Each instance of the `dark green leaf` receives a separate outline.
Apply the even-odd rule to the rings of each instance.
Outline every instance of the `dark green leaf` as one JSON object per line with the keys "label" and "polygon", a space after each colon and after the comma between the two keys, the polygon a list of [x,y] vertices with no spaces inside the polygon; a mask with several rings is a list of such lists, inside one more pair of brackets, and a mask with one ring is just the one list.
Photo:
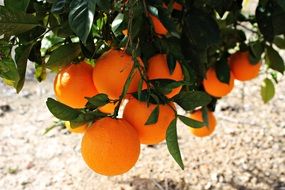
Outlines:
{"label": "dark green leaf", "polygon": [[142,89],[143,87],[144,80],[141,78],[139,82],[138,87],[137,95],[139,100],[141,100]]}
{"label": "dark green leaf", "polygon": [[158,121],[159,113],[159,105],[157,105],[153,111],[151,113],[145,124],[146,125],[150,125],[154,124]]}
{"label": "dark green leaf", "polygon": [[180,87],[180,86],[188,84],[187,82],[181,81],[177,81],[169,79],[153,79],[155,80],[150,80],[150,81],[156,89],[157,90],[161,93],[163,94],[167,94],[171,92],[174,88]]}
{"label": "dark green leaf", "polygon": [[107,95],[105,94],[96,94],[98,95],[91,97],[93,98],[85,98],[89,101],[87,102],[92,105],[92,107],[96,108],[99,107],[103,106],[110,102],[110,101]]}
{"label": "dark green leaf", "polygon": [[58,0],[54,3],[53,4],[51,10],[52,13],[59,13],[63,11],[65,7],[66,3],[66,0]]}
{"label": "dark green leaf", "polygon": [[166,133],[166,139],[167,147],[169,151],[169,152],[174,159],[181,168],[182,169],[184,169],[184,165],[182,159],[178,142],[177,131],[176,122],[177,124],[177,118],[175,118],[169,125],[169,126]]}
{"label": "dark green leaf", "polygon": [[204,126],[205,124],[205,123],[198,121],[182,115],[178,115],[178,118],[186,125],[192,128],[200,128]]}
{"label": "dark green leaf", "polygon": [[83,43],[86,43],[87,39],[92,27],[96,5],[96,0],[91,0],[93,1],[87,0],[74,0],[70,3],[69,22],[70,26],[72,30],[76,33]]}
{"label": "dark green leaf", "polygon": [[184,30],[183,30],[188,39],[190,43],[199,49],[205,49],[210,46],[214,45],[220,42],[221,40],[219,27],[213,17],[207,14],[203,13],[203,11],[194,9],[185,17],[185,26]]}
{"label": "dark green leaf", "polygon": [[0,35],[3,35],[10,36],[19,34],[29,30],[39,25],[39,23],[36,17],[31,15],[26,14],[22,12],[17,11],[13,11],[6,8],[7,7],[0,6],[0,16],[1,14],[0,21],[0,26],[1,24],[0,31]]}
{"label": "dark green leaf", "polygon": [[170,18],[168,10],[167,10],[163,8],[159,8],[158,11],[158,15],[157,15],[162,24],[164,25],[168,32],[172,34],[174,36],[178,38],[180,38],[180,36],[176,29],[176,26],[174,22]]}
{"label": "dark green leaf", "polygon": [[96,48],[92,34],[90,33],[88,37],[87,41],[84,45],[81,41],[80,43],[82,52],[86,58],[93,59],[96,54]]}
{"label": "dark green leaf", "polygon": [[219,80],[220,81],[224,83],[229,84],[230,80],[230,68],[226,58],[222,58],[221,60],[217,62],[216,67],[216,71],[215,69],[218,78]]}
{"label": "dark green leaf", "polygon": [[276,36],[274,39],[273,43],[279,48],[281,49],[285,49],[285,38],[279,37],[281,36]]}
{"label": "dark green leaf", "polygon": [[19,11],[25,12],[29,4],[30,0],[4,0],[5,7],[9,8],[10,10]]}
{"label": "dark green leaf", "polygon": [[[285,10],[283,8],[273,1],[270,3],[274,4],[270,6],[272,6],[271,15],[272,13],[272,22],[274,31],[274,35],[280,35],[285,33],[285,27],[284,23],[285,17]],[[285,0],[281,0],[283,1]]]}
{"label": "dark green leaf", "polygon": [[79,110],[72,108],[55,100],[51,98],[48,98],[46,102],[46,104],[50,112],[57,118],[62,120],[67,121],[75,120],[81,113]]}
{"label": "dark green leaf", "polygon": [[112,7],[113,0],[97,0],[97,5],[99,8],[101,10],[106,12],[110,10]]}
{"label": "dark green leaf", "polygon": [[71,63],[75,58],[77,58],[81,51],[80,46],[78,43],[69,43],[71,44],[66,44],[61,46],[52,52],[46,66],[50,69],[55,70],[55,71],[66,65]]}
{"label": "dark green leaf", "polygon": [[112,23],[111,25],[113,33],[116,33],[117,30],[122,23],[124,19],[124,14],[120,13],[115,17],[115,18]]}
{"label": "dark green leaf", "polygon": [[99,110],[95,110],[95,111],[85,113],[81,112],[75,119],[70,120],[72,125],[78,125],[76,126],[80,125],[90,122],[92,122],[96,120],[107,116],[107,114],[105,113],[100,112]]}
{"label": "dark green leaf", "polygon": [[250,46],[250,62],[253,64],[259,63],[261,59],[261,57],[263,53],[265,48],[264,43],[260,41],[255,41],[257,42],[253,42],[249,44]]}
{"label": "dark green leaf", "polygon": [[170,75],[171,74],[172,75],[175,69],[176,65],[177,64],[175,59],[173,55],[171,54],[167,54],[167,63]]}
{"label": "dark green leaf", "polygon": [[258,6],[256,9],[256,18],[258,26],[261,32],[264,36],[266,40],[271,41],[273,40],[274,34],[272,19],[272,14],[270,10],[268,9],[268,5],[262,4],[262,2],[260,1]]}
{"label": "dark green leaf", "polygon": [[275,93],[275,88],[273,82],[268,78],[264,79],[264,80],[261,87],[261,95],[264,103],[267,103],[274,97]]}
{"label": "dark green leaf", "polygon": [[212,98],[204,92],[200,91],[190,91],[186,92],[181,92],[172,99],[185,110],[189,111],[193,110],[197,107],[201,106],[205,106],[209,104],[211,102]]}
{"label": "dark green leaf", "polygon": [[266,55],[265,60],[266,58],[266,63],[269,67],[270,68],[279,72],[283,74],[283,73],[285,69],[284,62],[282,58],[278,52],[274,49],[272,47],[268,46],[266,49]]}
{"label": "dark green leaf", "polygon": [[15,61],[17,66],[17,70],[19,74],[19,80],[16,87],[17,93],[20,92],[23,87],[25,80],[26,69],[28,60],[28,58],[30,54],[32,48],[32,44],[28,45],[22,45],[16,48],[15,51]]}

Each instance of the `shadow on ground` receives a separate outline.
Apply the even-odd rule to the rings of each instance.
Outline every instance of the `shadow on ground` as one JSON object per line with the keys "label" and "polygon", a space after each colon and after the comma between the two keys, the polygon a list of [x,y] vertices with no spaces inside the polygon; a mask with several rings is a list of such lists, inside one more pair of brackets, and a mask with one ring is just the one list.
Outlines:
{"label": "shadow on ground", "polygon": [[[186,179],[182,178],[178,181],[168,178],[162,179],[148,178],[134,177],[130,180],[126,181],[120,181],[119,184],[127,184],[134,190],[188,190],[193,189],[193,184],[186,183]],[[272,173],[266,172],[266,173],[261,169],[257,167],[253,167],[253,169],[244,171],[244,172],[250,175],[249,181],[253,180],[256,184],[262,184],[262,189],[267,186],[266,190],[285,190],[285,182],[280,181],[280,177]],[[238,176],[228,181],[224,181],[215,183],[211,183],[211,181],[206,185],[202,188],[205,189],[211,190],[218,189],[222,189],[245,190],[262,190],[259,188],[252,188],[250,183],[243,183],[237,179],[242,176]]]}

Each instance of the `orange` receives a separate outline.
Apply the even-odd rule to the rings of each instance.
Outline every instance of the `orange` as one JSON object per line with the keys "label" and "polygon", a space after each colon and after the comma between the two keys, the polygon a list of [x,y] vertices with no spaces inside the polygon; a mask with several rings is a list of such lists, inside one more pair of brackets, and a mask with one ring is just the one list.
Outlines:
{"label": "orange", "polygon": [[155,33],[159,34],[160,35],[166,35],[168,32],[166,28],[164,26],[159,19],[159,18],[151,14],[149,14],[150,19],[151,18],[153,25]]}
{"label": "orange", "polygon": [[[176,2],[174,2],[173,5],[173,9],[176,10],[181,11],[183,8],[184,7],[180,4]],[[162,5],[164,6],[162,7],[167,8],[167,5],[165,4]]]}
{"label": "orange", "polygon": [[[159,105],[159,114],[158,121],[154,124],[149,125],[145,125],[146,122],[150,115],[157,105],[153,104],[149,104],[149,106],[148,107],[147,102],[142,102],[132,97],[126,105],[123,114],[123,118],[127,120],[130,124],[134,126],[138,132],[141,144],[157,144],[163,141],[166,137],[166,132],[168,127],[170,123],[175,117],[175,113],[169,105]],[[172,103],[173,108],[175,108],[173,104]]]}
{"label": "orange", "polygon": [[[93,72],[93,80],[96,87],[99,93],[104,93],[108,95],[112,99],[118,99],[121,94],[126,81],[132,69],[134,63],[131,56],[125,53],[124,51],[112,49],[105,53],[96,61],[95,66]],[[140,75],[138,70],[136,69],[134,74],[130,85],[127,93],[132,93],[137,91],[138,85],[140,79]]]}
{"label": "orange", "polygon": [[83,108],[87,102],[87,98],[86,100],[85,97],[91,97],[98,93],[97,92],[92,79],[92,74],[93,70],[92,66],[84,62],[82,62],[78,64],[72,64],[68,65],[61,70],[56,76],[54,82],[54,89],[55,95],[58,101],[67,105],[74,108]]}
{"label": "orange", "polygon": [[107,117],[94,122],[92,126],[88,128],[83,137],[81,145],[81,150],[82,156],[87,165],[95,172],[103,175],[110,176],[119,175],[125,173],[133,167],[137,161],[140,153],[140,144],[137,132],[129,123],[122,119],[114,119]]}
{"label": "orange", "polygon": [[183,9],[183,6],[180,4],[176,2],[174,2],[173,5],[173,9],[180,11]]}
{"label": "orange", "polygon": [[[191,127],[189,128],[191,133],[196,136],[199,137],[205,137],[211,135],[215,129],[216,125],[216,120],[214,115],[213,112],[209,111],[207,112],[208,118],[208,126],[204,126],[200,128],[193,128]],[[189,115],[190,118],[199,121],[203,121],[202,111],[200,110],[196,110],[198,111],[195,111]]]}
{"label": "orange", "polygon": [[230,56],[229,61],[231,70],[234,76],[237,80],[244,81],[250,80],[258,76],[260,69],[261,65],[261,61],[256,64],[251,64],[249,58],[249,53],[247,52],[238,52]]}
{"label": "orange", "polygon": [[116,105],[117,107],[117,102],[116,104],[112,103],[109,103],[101,107],[99,107],[99,109],[100,111],[108,114],[112,114],[114,112]]}
{"label": "orange", "polygon": [[122,29],[122,33],[126,36],[128,35],[128,29],[124,29],[123,31]]}
{"label": "orange", "polygon": [[71,128],[70,122],[68,121],[66,121],[64,122],[66,127],[68,131],[75,133],[81,133],[85,132],[87,128],[87,124],[85,124],[81,126],[79,126],[75,128]]}
{"label": "orange", "polygon": [[226,95],[229,93],[230,93],[234,86],[234,77],[232,73],[230,71],[230,79],[229,84],[224,83],[220,81],[217,77],[216,72],[214,68],[210,68],[206,73],[206,76],[204,80],[203,81],[204,88],[207,93],[215,97],[221,97]]}
{"label": "orange", "polygon": [[[166,55],[164,54],[157,54],[149,59],[148,62],[148,67],[147,74],[150,80],[159,79],[170,79],[176,81],[180,81],[184,79],[183,72],[180,63],[177,62],[173,73],[171,75],[168,68]],[[174,89],[168,94],[166,96],[169,98],[171,98],[179,93],[182,87],[181,86]]]}

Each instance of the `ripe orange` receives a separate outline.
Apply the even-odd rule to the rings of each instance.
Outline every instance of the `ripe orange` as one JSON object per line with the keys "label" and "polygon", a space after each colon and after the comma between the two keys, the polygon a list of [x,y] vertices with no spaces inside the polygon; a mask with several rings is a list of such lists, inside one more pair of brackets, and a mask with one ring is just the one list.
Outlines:
{"label": "ripe orange", "polygon": [[[207,112],[208,118],[208,126],[204,126],[200,128],[193,128],[191,127],[189,128],[191,133],[196,136],[199,137],[205,137],[211,135],[215,129],[216,125],[216,120],[214,115],[213,112],[209,111]],[[198,111],[195,111],[189,115],[190,118],[199,121],[203,121],[202,111],[200,110],[196,110]]]}
{"label": "ripe orange", "polygon": [[251,64],[249,58],[249,53],[247,52],[238,52],[230,56],[229,61],[232,73],[237,80],[244,81],[250,80],[258,76],[261,65],[261,61],[256,64]]}
{"label": "ripe orange", "polygon": [[229,93],[230,93],[234,86],[234,77],[232,73],[230,71],[230,79],[229,84],[224,83],[220,81],[217,77],[216,72],[214,68],[211,68],[207,71],[205,79],[203,81],[204,88],[207,93],[215,97],[221,97],[226,95]]}
{"label": "ripe orange", "polygon": [[[177,81],[180,81],[184,79],[183,72],[180,63],[177,62],[173,73],[171,75],[168,68],[166,55],[164,54],[157,54],[149,59],[148,62],[148,67],[147,74],[150,80],[157,79],[169,79]],[[171,98],[179,93],[182,87],[181,86],[174,89],[168,94],[166,96],[169,98]]]}
{"label": "ripe orange", "polygon": [[[104,93],[108,95],[112,99],[118,99],[121,94],[125,83],[132,69],[134,63],[131,56],[125,53],[124,51],[111,49],[100,57],[96,62],[93,72],[93,80],[96,87],[99,93]],[[140,75],[138,70],[136,69],[131,82],[130,87],[129,85],[128,93],[132,93],[137,91],[138,85],[140,79]]]}
{"label": "ripe orange", "polygon": [[68,131],[75,133],[84,133],[85,132],[87,128],[87,124],[85,124],[81,126],[75,128],[71,128],[70,122],[68,121],[66,121],[64,122],[66,127]]}
{"label": "ripe orange", "polygon": [[136,131],[129,123],[122,119],[114,119],[107,117],[94,122],[92,126],[88,128],[83,137],[81,145],[81,150],[82,156],[87,165],[93,170],[98,173],[104,175],[108,176],[112,176],[122,174],[128,171],[134,166],[138,159],[140,151],[140,145],[138,135]]}
{"label": "ripe orange", "polygon": [[85,97],[91,97],[97,94],[92,78],[92,74],[93,70],[92,66],[84,62],[79,63],[81,64],[71,64],[63,68],[56,76],[54,82],[54,90],[57,100],[71,107],[76,108],[83,108],[87,102],[87,98],[86,100]]}
{"label": "ripe orange", "polygon": [[[153,104],[149,104],[149,106],[148,107],[146,102],[141,102],[134,98],[131,98],[127,104],[126,104],[123,115],[123,118],[127,120],[130,124],[134,126],[138,132],[139,137],[142,144],[157,144],[164,140],[166,137],[166,131],[171,121],[174,119],[175,115],[174,111],[168,106],[170,105],[159,105],[159,114],[158,121],[154,124],[149,125],[145,125],[146,122],[150,115],[157,105]],[[172,103],[173,108],[175,108],[173,104]]]}
{"label": "ripe orange", "polygon": [[151,14],[149,14],[149,16],[153,24],[154,29],[155,33],[159,34],[160,35],[165,35],[169,32],[167,30],[161,22],[158,17],[155,16]]}

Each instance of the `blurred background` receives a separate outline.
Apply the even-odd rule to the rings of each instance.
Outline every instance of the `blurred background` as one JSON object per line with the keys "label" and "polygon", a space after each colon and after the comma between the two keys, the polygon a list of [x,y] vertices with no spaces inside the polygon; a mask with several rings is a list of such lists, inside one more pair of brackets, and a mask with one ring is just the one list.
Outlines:
{"label": "blurred background", "polygon": [[[135,167],[126,174],[116,177],[105,177],[94,173],[86,166],[81,157],[80,151],[81,135],[71,134],[63,127],[56,127],[45,134],[46,130],[51,128],[57,121],[48,111],[45,102],[48,97],[54,97],[52,84],[54,75],[50,74],[47,80],[41,83],[36,82],[34,78],[34,70],[29,66],[27,73],[27,80],[24,88],[20,94],[16,94],[14,89],[7,87],[0,81],[0,189],[6,190],[15,189],[62,189],[67,190],[88,189],[148,190],[205,190],[210,189],[255,190],[285,190],[285,82],[284,77],[276,87],[276,96],[268,104],[264,104],[260,95],[260,87],[265,75],[262,71],[259,77],[251,81],[244,83],[236,81],[236,85],[231,94],[218,102],[215,113],[218,123],[215,133],[211,136],[203,139],[192,136],[186,127],[179,122],[178,129],[179,141],[185,165],[185,170],[181,170],[169,154],[165,142],[155,146],[142,146],[140,158]],[[253,11],[256,5],[255,1],[251,1],[243,11]],[[184,113],[181,109],[179,113]]]}

